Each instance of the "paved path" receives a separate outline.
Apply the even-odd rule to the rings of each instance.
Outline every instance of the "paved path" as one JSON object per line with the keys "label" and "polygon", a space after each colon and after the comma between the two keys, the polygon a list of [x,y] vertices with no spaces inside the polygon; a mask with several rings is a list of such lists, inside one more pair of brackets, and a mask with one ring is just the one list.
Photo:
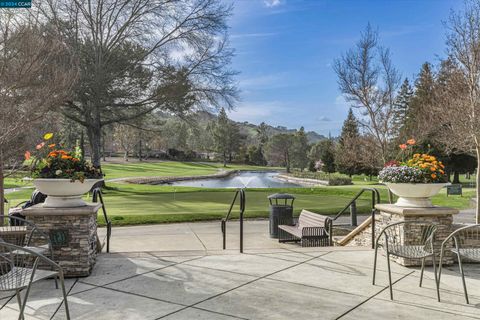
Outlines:
{"label": "paved path", "polygon": [[[447,270],[442,278],[442,304],[436,301],[434,281],[431,267],[426,270],[423,288],[418,288],[419,270],[392,264],[395,301],[389,301],[385,258],[380,257],[377,286],[371,285],[372,250],[349,248],[294,248],[248,250],[244,255],[231,251],[206,254],[187,253],[174,254],[158,251],[148,251],[140,253],[104,254],[100,256],[90,277],[66,280],[72,319],[148,320],[152,319],[185,320],[199,319],[214,320],[255,319],[265,320],[300,319],[354,319],[358,320],[383,319],[480,319],[480,276],[478,267],[468,266],[468,284],[471,295],[471,306],[464,303],[460,280],[454,271]],[[53,280],[46,280],[35,285],[32,290],[27,309],[27,319],[65,319],[60,290],[55,290]],[[0,294],[0,320],[15,319],[19,316],[15,298]]]}

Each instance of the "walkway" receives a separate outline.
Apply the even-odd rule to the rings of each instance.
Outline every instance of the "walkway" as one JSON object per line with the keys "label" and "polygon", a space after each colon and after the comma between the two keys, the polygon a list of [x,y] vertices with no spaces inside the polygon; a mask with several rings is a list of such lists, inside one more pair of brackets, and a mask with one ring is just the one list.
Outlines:
{"label": "walkway", "polygon": [[[418,287],[419,272],[418,268],[406,268],[392,263],[395,301],[389,300],[385,257],[380,257],[377,286],[371,285],[372,249],[347,247],[303,248],[293,244],[281,244],[267,236],[267,221],[246,221],[245,226],[245,254],[238,253],[238,221],[232,221],[228,227],[228,250],[221,250],[221,236],[218,222],[177,224],[135,227],[115,228],[113,232],[112,253],[100,255],[91,277],[67,280],[72,319],[120,319],[125,320],[152,319],[206,319],[211,320],[222,319],[378,319],[382,318],[413,319],[480,319],[480,268],[476,265],[467,265],[467,275],[472,305],[464,305],[461,283],[455,268],[448,268],[442,279],[442,303],[437,303],[432,268],[427,269],[423,288]],[[54,281],[48,280],[37,284],[33,289],[27,308],[28,319],[65,319],[60,290],[54,290]],[[0,298],[0,320],[16,319],[18,315],[16,300],[3,293]]]}
{"label": "walkway", "polygon": [[[67,280],[72,319],[120,319],[124,320],[153,319],[206,319],[210,320],[245,319],[277,320],[284,319],[437,319],[480,319],[480,276],[478,267],[469,266],[468,286],[470,290],[472,305],[464,305],[460,279],[451,271],[447,271],[442,280],[442,303],[436,302],[432,269],[427,270],[423,288],[418,287],[419,271],[393,264],[394,292],[395,298],[393,302],[389,300],[385,259],[381,257],[377,285],[371,285],[372,250],[349,248],[323,248],[304,249],[297,247],[292,249],[249,250],[244,255],[229,251],[200,255],[185,252],[173,255],[164,252],[122,253],[101,255],[91,277]],[[34,288],[27,307],[28,319],[65,319],[63,307],[58,308],[61,300],[60,290],[54,290],[54,281],[39,282]],[[16,319],[18,310],[15,300],[1,295],[0,305],[6,305],[0,311],[0,319]]]}

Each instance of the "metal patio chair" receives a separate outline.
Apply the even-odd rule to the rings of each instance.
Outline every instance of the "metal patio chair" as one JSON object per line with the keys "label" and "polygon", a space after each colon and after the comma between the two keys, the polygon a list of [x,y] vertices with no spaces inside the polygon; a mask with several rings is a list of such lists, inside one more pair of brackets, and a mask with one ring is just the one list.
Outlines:
{"label": "metal patio chair", "polygon": [[388,272],[390,297],[393,301],[393,294],[390,263],[390,256],[392,255],[409,259],[422,260],[419,286],[421,287],[422,285],[426,257],[432,257],[436,286],[437,284],[437,278],[434,247],[433,246],[436,229],[436,225],[416,222],[406,222],[404,221],[391,224],[385,227],[378,236],[375,243],[375,250],[373,272],[373,285],[375,285],[376,267],[377,262],[378,248],[382,247],[386,252]]}
{"label": "metal patio chair", "polygon": [[[438,301],[440,301],[440,295],[439,290],[443,259],[445,255],[445,251],[448,250],[457,256],[459,268],[461,275],[466,303],[469,304],[469,300],[466,285],[463,267],[463,263],[462,258],[474,261],[480,262],[480,224],[474,224],[476,225],[471,225],[460,228],[450,234],[442,243],[440,256],[438,282],[437,288],[438,294]],[[454,247],[446,249],[446,245],[453,240]]]}
{"label": "metal patio chair", "polygon": [[[35,224],[22,218],[14,216],[4,216],[0,215],[0,241],[9,243],[26,248],[30,250],[35,251],[43,255],[47,255],[51,259],[53,259],[53,247],[49,236],[38,228]],[[33,240],[34,246],[32,243]]]}
{"label": "metal patio chair", "polygon": [[[67,296],[65,288],[63,271],[61,267],[51,260],[39,253],[29,249],[0,241],[0,291],[15,291],[20,311],[18,319],[23,320],[26,305],[32,284],[44,279],[55,277],[59,277],[63,296],[63,302],[65,306],[66,316],[67,320],[71,320],[68,307]],[[52,270],[45,270],[38,267],[40,262],[45,265],[49,265]],[[25,289],[25,295],[22,303],[21,291]]]}

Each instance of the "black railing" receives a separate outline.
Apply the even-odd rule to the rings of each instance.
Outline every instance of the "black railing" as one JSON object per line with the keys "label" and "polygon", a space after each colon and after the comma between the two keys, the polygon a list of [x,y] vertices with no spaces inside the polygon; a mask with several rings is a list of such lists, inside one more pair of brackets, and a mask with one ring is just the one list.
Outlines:
{"label": "black railing", "polygon": [[228,212],[225,218],[222,219],[221,224],[221,229],[223,237],[223,249],[226,250],[226,225],[229,219],[234,206],[238,197],[239,201],[239,212],[240,234],[240,253],[243,253],[243,217],[245,209],[245,189],[237,189],[234,197],[232,201]]}
{"label": "black railing", "polygon": [[92,191],[92,202],[96,202],[94,203],[100,202],[102,206],[101,208],[102,208],[103,213],[105,222],[107,227],[106,244],[106,252],[109,253],[110,249],[110,243],[111,233],[112,227],[111,220],[108,219],[106,208],[103,199],[102,193],[100,188],[94,188]]}
{"label": "black railing", "polygon": [[363,188],[342,210],[338,212],[334,218],[332,218],[332,223],[349,209],[350,210],[351,224],[353,226],[357,226],[357,217],[356,202],[359,198],[365,192],[371,192],[371,213],[372,243],[372,248],[374,248],[375,238],[375,215],[376,211],[375,206],[376,204],[380,203],[380,192],[375,188]]}

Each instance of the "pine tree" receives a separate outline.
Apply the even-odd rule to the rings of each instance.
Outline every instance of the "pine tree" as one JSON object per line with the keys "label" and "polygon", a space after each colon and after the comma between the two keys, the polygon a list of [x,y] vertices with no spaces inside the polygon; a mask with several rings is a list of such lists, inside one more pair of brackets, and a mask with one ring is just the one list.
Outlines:
{"label": "pine tree", "polygon": [[336,168],[335,167],[335,159],[334,148],[334,144],[332,139],[328,139],[326,143],[326,147],[322,155],[321,160],[323,164],[322,171],[326,172],[327,173],[334,173]]}
{"label": "pine tree", "polygon": [[339,141],[340,145],[344,145],[347,139],[351,138],[355,138],[359,136],[358,122],[356,118],[353,113],[352,109],[350,107],[346,120],[344,121]]}
{"label": "pine tree", "polygon": [[309,150],[308,139],[305,133],[304,127],[302,127],[295,133],[294,138],[293,151],[292,162],[293,166],[298,168],[302,171],[307,167],[308,163],[308,152]]}
{"label": "pine tree", "polygon": [[394,138],[400,139],[404,139],[403,135],[405,127],[410,110],[411,103],[413,95],[413,90],[407,77],[403,83],[397,96],[394,107],[394,114],[392,134]]}
{"label": "pine tree", "polygon": [[233,151],[238,148],[240,143],[238,126],[232,123],[229,119],[224,108],[222,108],[212,128],[212,132],[215,144],[215,149],[221,156],[225,168],[227,161],[231,161]]}
{"label": "pine tree", "polygon": [[418,139],[423,136],[426,128],[417,126],[419,122],[416,120],[420,115],[425,114],[425,112],[434,102],[435,77],[430,63],[427,62],[423,64],[419,75],[415,82],[414,94],[411,98],[409,107],[406,116],[404,125],[402,130],[405,137],[409,138],[414,136]]}
{"label": "pine tree", "polygon": [[335,151],[335,163],[336,167],[339,172],[347,174],[351,176],[359,171],[361,165],[358,159],[359,157],[359,144],[360,136],[358,126],[358,122],[351,108],[343,125],[338,145]]}

